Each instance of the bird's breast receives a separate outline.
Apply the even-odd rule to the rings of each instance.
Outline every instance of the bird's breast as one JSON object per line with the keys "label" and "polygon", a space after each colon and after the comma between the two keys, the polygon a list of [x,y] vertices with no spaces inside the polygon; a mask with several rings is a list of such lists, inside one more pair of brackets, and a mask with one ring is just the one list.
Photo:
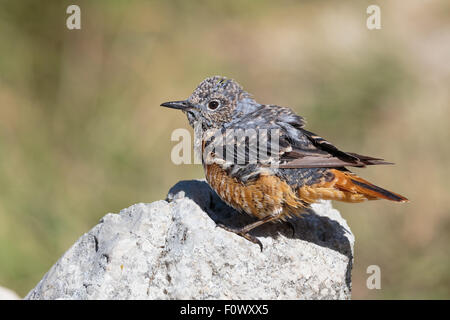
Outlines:
{"label": "bird's breast", "polygon": [[236,209],[247,213],[260,219],[272,214],[277,214],[281,212],[291,213],[292,209],[299,208],[302,206],[300,201],[291,187],[285,182],[275,175],[268,175],[262,174],[257,179],[244,183],[230,176],[219,164],[214,163],[212,164],[205,164],[205,173],[207,181],[223,201]]}

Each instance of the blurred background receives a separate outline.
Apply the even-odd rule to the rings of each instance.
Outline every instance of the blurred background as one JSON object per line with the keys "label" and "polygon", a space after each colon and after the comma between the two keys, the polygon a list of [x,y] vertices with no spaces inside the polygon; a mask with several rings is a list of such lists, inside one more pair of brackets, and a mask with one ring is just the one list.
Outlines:
{"label": "blurred background", "polygon": [[[179,180],[204,178],[201,165],[174,165],[170,159],[172,130],[189,126],[182,113],[158,107],[162,101],[186,99],[202,79],[216,74],[234,78],[260,102],[289,106],[308,120],[307,127],[345,150],[385,158],[397,165],[355,170],[368,180],[406,196],[412,201],[406,204],[377,201],[361,204],[334,203],[349,224],[356,238],[353,278],[353,298],[358,299],[450,299],[450,146],[450,2],[446,0],[374,1],[173,1],[27,1],[1,0],[0,5],[0,284],[25,296],[65,251],[108,212],[116,212],[135,203],[164,199],[169,188]],[[81,30],[68,30],[66,8],[75,2],[81,9]],[[368,30],[366,8],[377,3],[381,9],[381,30]],[[369,290],[366,286],[368,265],[378,265],[381,269],[381,290]]]}

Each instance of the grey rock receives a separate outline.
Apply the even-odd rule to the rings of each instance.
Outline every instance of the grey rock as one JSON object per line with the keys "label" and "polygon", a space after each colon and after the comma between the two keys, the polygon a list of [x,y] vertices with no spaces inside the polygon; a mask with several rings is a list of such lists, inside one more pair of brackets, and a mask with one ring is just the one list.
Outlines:
{"label": "grey rock", "polygon": [[349,299],[351,295],[351,275],[354,238],[346,222],[327,200],[317,203],[301,217],[290,220],[296,233],[285,223],[265,225],[251,232],[263,243],[264,249],[261,253],[259,246],[216,226],[219,222],[231,227],[241,226],[255,220],[244,214],[238,213],[223,203],[204,181],[180,181],[170,190],[166,200],[157,201],[150,204],[136,204],[115,214],[106,214],[95,227],[85,234],[63,255],[25,299]]}

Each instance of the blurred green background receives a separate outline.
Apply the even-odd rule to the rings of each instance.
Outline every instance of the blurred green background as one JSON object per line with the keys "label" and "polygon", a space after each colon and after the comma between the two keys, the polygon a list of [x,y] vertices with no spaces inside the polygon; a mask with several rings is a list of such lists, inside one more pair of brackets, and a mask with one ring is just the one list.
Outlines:
{"label": "blurred green background", "polygon": [[[81,30],[67,30],[66,25],[66,8],[72,1],[0,1],[0,284],[25,296],[65,251],[108,212],[116,212],[135,203],[164,199],[169,188],[179,180],[201,178],[204,174],[200,165],[174,165],[170,160],[172,130],[189,126],[183,114],[158,107],[161,102],[186,98],[202,79],[217,74],[234,78],[260,102],[289,106],[308,120],[308,127],[345,150],[386,158],[397,165],[356,170],[367,179],[406,196],[412,201],[406,204],[377,201],[361,204],[335,204],[349,224],[356,238],[353,278],[353,299],[450,298],[450,146],[450,94],[450,2],[446,0],[339,1],[75,1],[81,8]],[[382,29],[369,31],[366,27],[366,8],[371,4],[380,4]],[[381,267],[381,290],[368,290],[366,268],[374,264]]]}

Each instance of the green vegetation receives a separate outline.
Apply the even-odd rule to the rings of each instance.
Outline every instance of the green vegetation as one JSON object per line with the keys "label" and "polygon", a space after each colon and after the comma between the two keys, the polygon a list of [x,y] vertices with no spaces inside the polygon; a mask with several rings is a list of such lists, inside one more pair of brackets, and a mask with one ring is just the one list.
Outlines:
{"label": "green vegetation", "polygon": [[[382,4],[382,30],[368,31],[365,25],[367,1],[352,1],[338,4],[333,1],[227,1],[221,4],[210,1],[80,1],[82,30],[68,30],[65,25],[67,1],[40,2],[7,0],[0,3],[0,284],[25,295],[69,246],[108,212],[116,212],[134,203],[164,199],[169,188],[179,180],[204,177],[201,165],[176,166],[170,161],[171,133],[176,128],[189,127],[182,114],[158,107],[160,102],[187,97],[198,83],[208,76],[219,74],[234,78],[261,102],[290,106],[308,120],[308,129],[321,135],[346,150],[385,158],[397,165],[357,170],[364,178],[411,198],[411,203],[402,205],[382,201],[353,205],[336,203],[356,235],[353,298],[450,298],[450,262],[448,252],[450,228],[450,191],[449,104],[450,71],[448,67],[450,16],[442,14],[448,6],[446,1],[410,1],[401,8],[396,1]],[[366,267],[373,264],[380,265],[382,274],[382,290],[366,289]]]}

